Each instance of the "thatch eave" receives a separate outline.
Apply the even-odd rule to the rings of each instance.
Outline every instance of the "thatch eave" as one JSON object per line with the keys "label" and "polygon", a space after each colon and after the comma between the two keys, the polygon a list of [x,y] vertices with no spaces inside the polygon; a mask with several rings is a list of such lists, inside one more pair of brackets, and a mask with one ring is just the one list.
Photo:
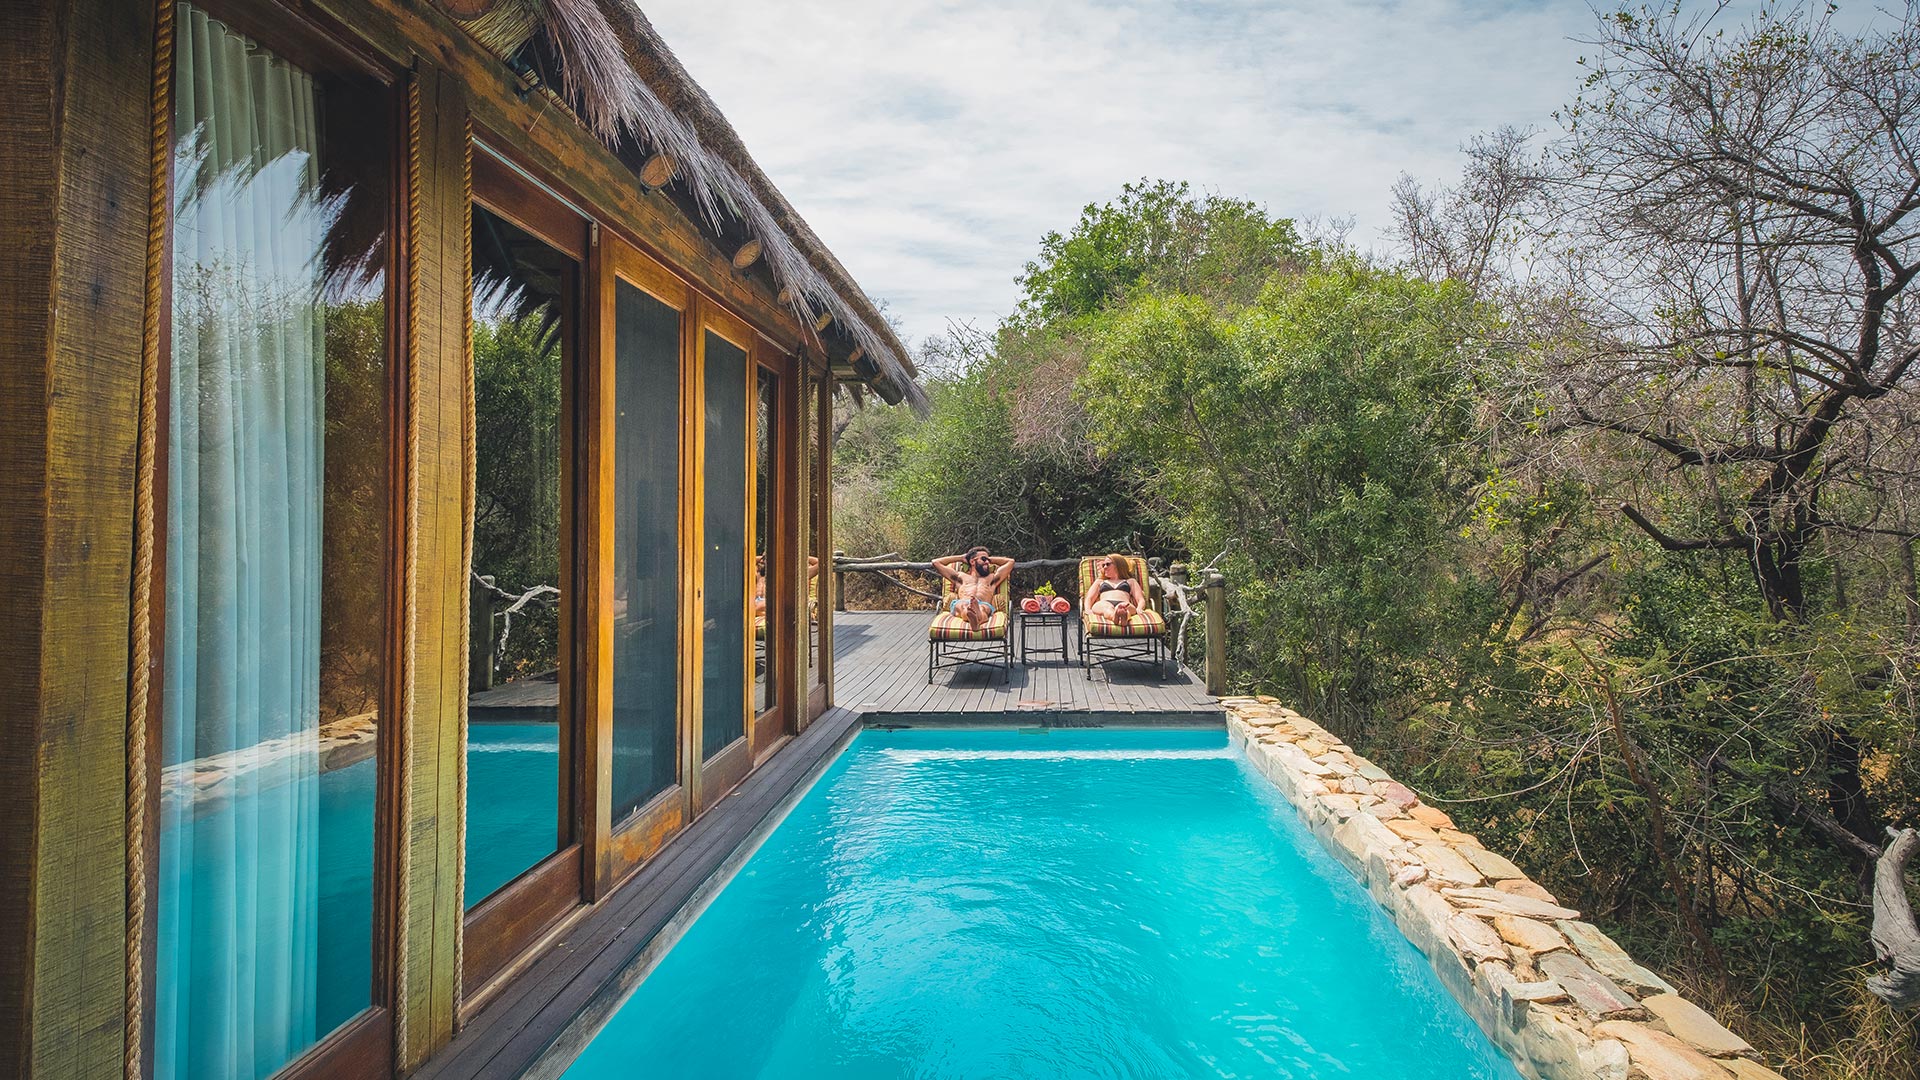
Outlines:
{"label": "thatch eave", "polygon": [[[928,403],[908,351],[874,303],[755,162],[708,94],[697,84],[631,0],[501,0],[484,15],[466,24],[482,44],[505,59],[513,56],[541,29],[560,62],[563,90],[584,124],[616,149],[638,149],[620,156],[636,163],[662,153],[674,163],[673,184],[684,185],[697,212],[713,235],[743,234],[761,243],[759,254],[778,292],[810,334],[844,342],[846,355],[865,358],[858,375],[890,404],[904,401],[923,414]],[[816,332],[823,315],[831,318]]]}

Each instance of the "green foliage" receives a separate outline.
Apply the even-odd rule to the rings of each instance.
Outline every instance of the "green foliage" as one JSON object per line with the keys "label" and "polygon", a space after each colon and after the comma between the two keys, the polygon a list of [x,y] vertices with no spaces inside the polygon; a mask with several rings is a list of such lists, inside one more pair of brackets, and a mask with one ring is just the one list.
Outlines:
{"label": "green foliage", "polygon": [[[559,584],[559,424],[562,396],[558,328],[546,306],[529,311],[475,320],[473,331],[476,423],[480,450],[477,461],[474,565],[477,573],[494,578],[498,587],[515,596],[537,584]],[[558,606],[536,603],[516,614],[501,668],[503,677],[521,677],[553,668],[558,654]]]}
{"label": "green foliage", "polygon": [[1140,292],[1197,294],[1227,304],[1246,304],[1275,272],[1311,257],[1290,219],[1272,219],[1255,203],[1213,195],[1194,197],[1186,183],[1142,181],[1125,185],[1118,200],[1086,207],[1070,233],[1049,232],[1042,240],[1040,258],[1027,264],[1019,282],[1024,292],[1015,321],[1028,326],[1067,322],[1095,314],[1112,303]]}
{"label": "green foliage", "polygon": [[380,629],[386,620],[384,554],[388,549],[386,496],[390,486],[386,438],[388,391],[385,303],[352,300],[326,304],[323,314],[325,333],[325,418],[323,566],[325,601],[322,605],[322,711],[329,719],[377,710],[381,683]]}
{"label": "green foliage", "polygon": [[1230,637],[1243,671],[1254,680],[1282,685],[1317,712],[1342,723],[1360,723],[1415,684],[1429,655],[1457,648],[1459,635],[1484,632],[1484,621],[1442,622],[1440,612],[1480,606],[1450,573],[1448,522],[1477,480],[1469,400],[1457,361],[1458,349],[1485,317],[1458,288],[1414,280],[1343,255],[1316,269],[1274,281],[1243,312],[1222,318],[1199,298],[1148,296],[1119,311],[1097,340],[1081,390],[1099,447],[1142,463],[1180,545],[1199,553],[1237,544],[1226,570],[1236,599]]}
{"label": "green foliage", "polygon": [[1014,416],[1016,394],[1007,363],[983,363],[935,392],[933,416],[904,436],[900,464],[887,483],[888,498],[907,522],[904,540],[909,551],[938,554],[960,551],[976,543],[1023,558],[1062,557],[1153,541],[1152,525],[1132,499],[1130,482],[1116,462],[1093,458],[1042,441],[1018,439]]}

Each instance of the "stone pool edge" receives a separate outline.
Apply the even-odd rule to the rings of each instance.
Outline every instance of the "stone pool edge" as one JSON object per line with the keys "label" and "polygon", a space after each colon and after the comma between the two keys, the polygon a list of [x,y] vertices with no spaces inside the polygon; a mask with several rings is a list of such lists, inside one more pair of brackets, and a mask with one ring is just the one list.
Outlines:
{"label": "stone pool edge", "polygon": [[1429,961],[1445,986],[1492,1041],[1532,1080],[1782,1080],[1748,1044],[1631,957],[1605,934],[1559,902],[1512,863],[1454,827],[1452,820],[1316,723],[1268,698],[1222,697],[1230,739],[1293,807],[1325,849],[1348,868]]}

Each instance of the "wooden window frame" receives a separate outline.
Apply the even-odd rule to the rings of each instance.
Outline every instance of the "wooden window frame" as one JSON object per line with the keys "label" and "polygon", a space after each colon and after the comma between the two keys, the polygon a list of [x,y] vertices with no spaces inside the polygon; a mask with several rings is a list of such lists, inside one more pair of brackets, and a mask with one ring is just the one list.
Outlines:
{"label": "wooden window frame", "polygon": [[[410,178],[404,135],[407,128],[406,72],[389,63],[331,16],[274,0],[195,0],[195,5],[290,62],[312,70],[325,66],[373,79],[388,96],[388,194],[385,265],[387,518],[385,536],[379,720],[374,737],[376,770],[369,1005],[277,1070],[276,1080],[391,1076],[395,1061],[395,973],[397,969],[398,871],[405,830],[400,818],[399,727],[407,710],[397,673],[404,670],[406,479],[404,402],[408,373],[407,263]],[[143,848],[144,890],[151,898],[140,933],[141,980],[131,991],[139,997],[139,1076],[153,1077],[156,1013],[166,594],[172,342],[174,186],[171,166],[176,136],[171,113],[156,112],[154,136],[168,146],[167,165],[156,170],[157,205],[168,207],[157,250],[159,265],[147,268],[159,280],[156,346],[160,376],[155,387],[155,447],[151,465],[153,568],[147,597],[149,666],[146,742],[128,767],[146,772],[145,829],[127,839]],[[178,0],[156,0],[163,20],[177,20]],[[154,85],[175,80],[175,72],[154,70]]]}
{"label": "wooden window frame", "polygon": [[[750,411],[757,395],[755,353],[759,339],[747,322],[703,298],[696,306],[693,392],[687,400],[686,449],[694,471],[687,508],[690,542],[682,545],[685,558],[683,578],[690,587],[692,617],[685,625],[689,634],[691,709],[687,748],[688,776],[692,778],[693,817],[698,817],[741,781],[753,767],[751,735],[754,728],[752,681],[751,605],[743,605],[740,617],[747,622],[742,667],[744,701],[741,736],[711,755],[705,755],[701,730],[704,713],[704,643],[699,635],[705,619],[704,577],[705,573],[706,443],[705,394],[707,374],[706,340],[709,332],[745,352],[746,399]],[[746,596],[752,594],[751,528],[740,564]],[[753,512],[751,472],[749,468],[748,501],[740,507],[750,524]],[[742,416],[742,439],[751,440],[754,428],[748,416]],[[745,460],[752,463],[755,457],[749,440]]]}
{"label": "wooden window frame", "polygon": [[462,998],[475,1008],[510,975],[516,963],[590,896],[588,838],[594,834],[589,775],[581,765],[593,740],[586,737],[584,642],[591,642],[596,614],[581,583],[586,581],[583,518],[589,506],[587,479],[593,466],[580,467],[578,448],[593,453],[592,427],[584,413],[588,396],[583,388],[598,319],[590,277],[591,222],[484,142],[476,142],[472,156],[473,204],[503,218],[574,260],[576,270],[570,307],[571,331],[562,359],[560,573],[563,609],[559,641],[558,760],[559,821],[566,830],[566,842],[514,879],[463,912]]}
{"label": "wooden window frame", "polygon": [[772,433],[767,441],[771,452],[767,473],[773,490],[767,516],[769,536],[765,538],[767,638],[763,650],[769,696],[769,708],[756,711],[750,703],[750,754],[758,763],[785,737],[794,733],[797,649],[795,638],[809,632],[806,622],[806,578],[804,557],[795,557],[798,546],[794,512],[795,439],[782,437],[799,429],[791,416],[797,398],[798,367],[793,358],[763,339],[757,341],[750,365],[749,456],[756,464],[750,472],[748,549],[750,562],[761,546],[758,532],[758,376],[763,373],[773,377],[775,392],[771,411]]}
{"label": "wooden window frame", "polygon": [[[804,671],[801,676],[806,703],[803,719],[796,726],[801,730],[828,709],[832,701],[833,666],[832,662],[834,599],[831,594],[833,539],[831,533],[831,483],[832,375],[823,367],[809,364],[801,418],[797,427],[804,430],[800,450],[802,470],[807,470],[807,444],[818,439],[818,460],[813,462],[806,486],[808,526],[817,525],[820,541],[822,595],[816,626],[809,627],[807,633],[819,635],[817,663],[819,682],[809,682]],[[801,536],[801,544],[806,545],[812,536]],[[807,415],[813,407],[818,409],[817,414]]]}

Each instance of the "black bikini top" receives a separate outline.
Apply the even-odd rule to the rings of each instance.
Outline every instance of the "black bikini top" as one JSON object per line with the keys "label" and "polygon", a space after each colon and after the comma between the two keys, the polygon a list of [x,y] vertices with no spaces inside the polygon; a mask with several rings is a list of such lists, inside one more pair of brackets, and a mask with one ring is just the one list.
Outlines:
{"label": "black bikini top", "polygon": [[1113,591],[1131,592],[1131,578],[1114,581],[1103,580],[1098,583],[1097,595],[1104,595],[1108,592]]}

